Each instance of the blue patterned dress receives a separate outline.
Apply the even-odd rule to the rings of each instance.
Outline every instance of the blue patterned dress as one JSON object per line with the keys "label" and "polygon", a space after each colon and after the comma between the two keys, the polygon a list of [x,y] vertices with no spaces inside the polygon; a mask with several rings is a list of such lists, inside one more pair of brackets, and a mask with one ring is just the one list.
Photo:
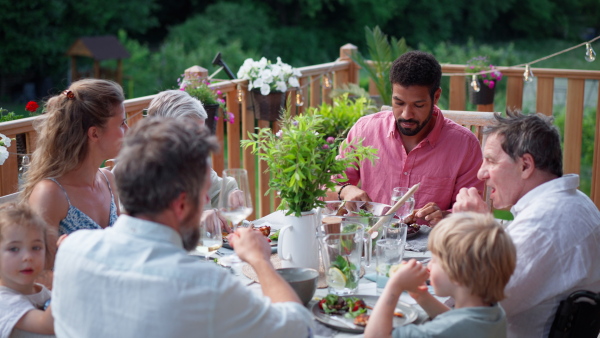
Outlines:
{"label": "blue patterned dress", "polygon": [[[72,205],[71,204],[69,197],[66,191],[58,181],[53,178],[48,178],[57,184],[63,191],[69,204],[69,208],[66,216],[59,224],[59,236],[65,234],[69,234],[77,230],[84,229],[103,229],[98,224],[82,211]],[[105,178],[111,195],[110,216],[108,226],[112,226],[115,222],[118,216],[117,214],[115,201],[109,181],[105,174],[101,171],[100,171]]]}

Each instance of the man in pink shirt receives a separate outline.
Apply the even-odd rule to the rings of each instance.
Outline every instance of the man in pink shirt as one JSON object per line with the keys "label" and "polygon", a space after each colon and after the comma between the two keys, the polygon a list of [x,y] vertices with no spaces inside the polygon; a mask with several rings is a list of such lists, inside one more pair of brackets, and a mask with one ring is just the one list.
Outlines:
{"label": "man in pink shirt", "polygon": [[440,110],[436,105],[441,94],[441,67],[435,58],[430,54],[418,51],[412,51],[404,54],[394,61],[389,77],[393,87],[392,100],[394,110],[381,112],[361,118],[352,128],[347,137],[348,141],[355,139],[364,139],[363,145],[377,147],[379,159],[373,166],[367,161],[361,162],[357,169],[349,168],[345,171],[349,180],[337,189],[340,199],[371,201],[389,204],[393,187],[410,187],[419,182],[421,187],[415,194],[415,210],[421,208],[416,215],[420,223],[437,224],[451,209],[461,188],[466,187],[474,187],[483,192],[483,183],[477,179],[477,171],[482,162],[481,148],[477,139],[471,131],[445,118]]}

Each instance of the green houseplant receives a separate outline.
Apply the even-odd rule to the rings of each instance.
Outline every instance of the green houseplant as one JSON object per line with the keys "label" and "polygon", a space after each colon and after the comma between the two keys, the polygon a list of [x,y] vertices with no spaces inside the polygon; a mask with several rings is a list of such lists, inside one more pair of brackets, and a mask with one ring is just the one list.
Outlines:
{"label": "green houseplant", "polygon": [[208,79],[190,78],[184,76],[178,79],[179,89],[185,91],[193,97],[199,100],[205,109],[208,115],[206,122],[209,129],[214,133],[216,128],[216,121],[220,120],[219,111],[223,111],[223,120],[230,123],[234,123],[234,115],[226,110],[225,100],[219,97],[223,94],[218,90],[216,91],[210,88],[211,83]]}
{"label": "green houseplant", "polygon": [[[325,117],[317,114],[305,114],[292,117],[289,111],[285,111],[280,122],[281,128],[279,132],[274,133],[268,128],[259,129],[257,133],[250,134],[248,140],[242,140],[242,147],[251,148],[252,152],[267,163],[271,176],[268,193],[277,192],[282,201],[278,209],[287,211],[286,215],[301,217],[302,213],[324,205],[324,200],[327,192],[335,187],[336,183],[332,180],[332,176],[341,174],[344,178],[339,181],[345,180],[344,172],[346,168],[351,167],[364,160],[375,161],[377,149],[362,145],[362,140],[348,144],[344,143],[340,133],[329,135],[320,133],[319,130],[324,130]],[[349,147],[354,150],[347,153],[344,158],[337,159],[338,148],[334,145],[341,142],[340,152]]]}
{"label": "green houseplant", "polygon": [[410,50],[406,43],[404,38],[398,39],[392,37],[389,43],[387,35],[382,32],[377,25],[372,31],[369,27],[365,27],[365,35],[368,48],[371,59],[370,63],[360,52],[351,55],[352,60],[367,71],[370,78],[374,83],[380,95],[383,104],[387,105],[391,105],[392,88],[389,78],[390,71],[393,61],[401,55]]}

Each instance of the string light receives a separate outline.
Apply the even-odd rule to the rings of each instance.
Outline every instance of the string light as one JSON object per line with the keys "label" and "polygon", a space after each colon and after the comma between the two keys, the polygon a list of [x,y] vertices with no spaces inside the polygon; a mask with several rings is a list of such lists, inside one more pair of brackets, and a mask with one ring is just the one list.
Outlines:
{"label": "string light", "polygon": [[303,98],[301,93],[302,92],[298,91],[296,93],[296,106],[303,106],[304,104]]}
{"label": "string light", "polygon": [[592,62],[594,61],[596,57],[596,53],[595,52],[591,46],[591,43],[586,43],[586,51],[585,60],[588,62]]}
{"label": "string light", "polygon": [[532,82],[534,77],[534,75],[529,64],[527,64],[523,75],[524,77],[524,81],[527,82]]}
{"label": "string light", "polygon": [[328,74],[325,74],[323,80],[325,88],[330,88],[331,86],[331,80],[329,78]]}
{"label": "string light", "polygon": [[477,75],[473,74],[475,75],[472,75],[472,79],[471,84],[472,87],[475,92],[479,92],[480,91],[480,87],[478,82],[477,79]]}
{"label": "string light", "polygon": [[237,87],[237,92],[238,102],[241,103],[243,102],[243,92],[241,88],[241,86],[239,83]]}

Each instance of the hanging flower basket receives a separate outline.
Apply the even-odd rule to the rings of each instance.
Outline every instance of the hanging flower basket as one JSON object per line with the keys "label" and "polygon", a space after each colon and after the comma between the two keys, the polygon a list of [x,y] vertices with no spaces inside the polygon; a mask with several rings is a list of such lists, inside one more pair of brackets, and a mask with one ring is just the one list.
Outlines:
{"label": "hanging flower basket", "polygon": [[220,106],[219,104],[204,104],[204,109],[205,109],[208,116],[206,120],[205,121],[206,127],[210,130],[212,134],[216,133],[217,122],[218,118],[218,110]]}
{"label": "hanging flower basket", "polygon": [[478,80],[480,91],[476,93],[473,88],[469,84],[469,96],[471,104],[480,105],[485,105],[494,103],[495,88],[491,88],[487,85],[483,83],[483,80],[479,79]]}
{"label": "hanging flower basket", "polygon": [[251,89],[251,93],[254,115],[256,119],[271,121],[276,121],[279,119],[282,109],[284,109],[285,93],[281,92],[272,91],[267,95],[262,95],[260,89]]}

